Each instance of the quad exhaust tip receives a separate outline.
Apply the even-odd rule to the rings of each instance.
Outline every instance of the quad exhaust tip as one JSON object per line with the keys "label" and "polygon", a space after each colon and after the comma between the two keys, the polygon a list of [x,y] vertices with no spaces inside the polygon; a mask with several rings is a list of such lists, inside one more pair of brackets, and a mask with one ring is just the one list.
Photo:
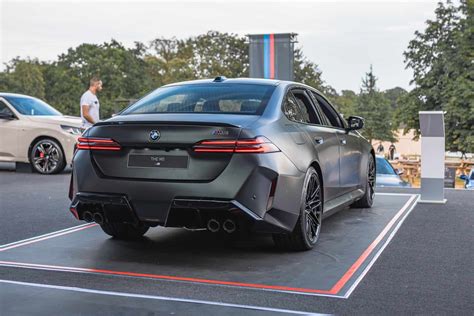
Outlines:
{"label": "quad exhaust tip", "polygon": [[219,222],[215,219],[210,219],[207,224],[207,229],[212,232],[214,233],[219,231],[221,226]]}
{"label": "quad exhaust tip", "polygon": [[234,221],[230,219],[228,219],[224,221],[223,226],[224,231],[230,234],[231,233],[235,232],[236,228],[236,225]]}
{"label": "quad exhaust tip", "polygon": [[89,223],[93,221],[93,217],[92,213],[91,213],[87,211],[83,213],[83,219],[87,222]]}
{"label": "quad exhaust tip", "polygon": [[104,223],[104,219],[102,215],[103,214],[98,213],[94,213],[93,218],[94,221],[98,224],[102,224]]}

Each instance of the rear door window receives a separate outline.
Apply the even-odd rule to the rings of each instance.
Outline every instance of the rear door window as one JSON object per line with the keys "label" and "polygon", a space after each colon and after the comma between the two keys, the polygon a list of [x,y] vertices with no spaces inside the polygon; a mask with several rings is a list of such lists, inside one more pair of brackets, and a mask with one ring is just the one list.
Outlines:
{"label": "rear door window", "polygon": [[283,110],[285,115],[289,120],[298,122],[302,123],[306,123],[306,121],[301,110],[294,97],[291,93],[287,93],[286,97],[285,98],[283,106]]}
{"label": "rear door window", "polygon": [[337,112],[336,111],[325,99],[318,94],[313,91],[311,91],[311,93],[313,97],[315,102],[317,102],[320,108],[322,114],[330,126],[338,128],[343,128],[345,127],[344,123]]}
{"label": "rear door window", "polygon": [[314,108],[312,102],[304,90],[298,90],[293,90],[292,92],[295,99],[300,109],[305,123],[321,125],[321,121],[318,114],[317,113]]}

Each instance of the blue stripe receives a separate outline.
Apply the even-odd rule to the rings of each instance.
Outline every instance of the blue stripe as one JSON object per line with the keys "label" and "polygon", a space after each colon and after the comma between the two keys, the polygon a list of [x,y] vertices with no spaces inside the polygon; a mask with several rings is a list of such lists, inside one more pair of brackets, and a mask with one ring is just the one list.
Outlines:
{"label": "blue stripe", "polygon": [[263,36],[264,42],[264,66],[264,78],[269,78],[270,76],[270,54],[269,39],[269,35],[265,35]]}

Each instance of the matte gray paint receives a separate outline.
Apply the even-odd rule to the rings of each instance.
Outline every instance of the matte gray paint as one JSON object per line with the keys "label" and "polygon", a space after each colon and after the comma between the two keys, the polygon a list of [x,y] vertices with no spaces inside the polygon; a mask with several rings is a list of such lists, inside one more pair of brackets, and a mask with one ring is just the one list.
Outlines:
{"label": "matte gray paint", "polygon": [[[292,82],[255,79],[227,79],[226,83],[270,84],[277,86],[262,115],[204,114],[167,114],[119,115],[96,125],[87,131],[89,136],[113,138],[126,147],[120,152],[93,152],[79,151],[74,158],[73,180],[75,192],[126,194],[138,217],[164,225],[174,198],[195,198],[233,200],[239,203],[271,225],[278,223],[278,227],[291,231],[299,215],[302,187],[305,173],[310,165],[316,163],[321,167],[324,190],[325,211],[335,211],[357,200],[366,189],[367,173],[367,162],[371,148],[370,144],[356,132],[345,133],[344,129],[292,122],[282,112],[282,101],[288,90],[296,87],[316,91],[310,87]],[[162,152],[162,148],[156,147],[166,142],[172,144],[170,152],[183,153],[197,141],[205,139],[223,139],[252,138],[263,134],[279,148],[282,152],[263,154],[201,155],[189,152],[191,170],[175,170],[126,168],[127,153],[141,151]],[[272,175],[278,175],[276,190],[272,209],[267,211],[266,207]],[[161,128],[161,140],[152,144],[148,143],[149,130]],[[229,131],[229,136],[212,135],[211,131],[217,127]],[[325,138],[322,145],[314,141],[315,136]],[[348,141],[341,150],[340,137]],[[210,82],[200,80],[185,84]],[[141,147],[131,149],[131,145]]]}

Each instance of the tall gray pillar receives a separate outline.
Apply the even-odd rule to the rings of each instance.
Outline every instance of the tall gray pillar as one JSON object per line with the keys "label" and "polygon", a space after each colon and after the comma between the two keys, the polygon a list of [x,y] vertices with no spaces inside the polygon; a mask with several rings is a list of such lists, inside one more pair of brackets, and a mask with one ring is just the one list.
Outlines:
{"label": "tall gray pillar", "polygon": [[419,116],[421,135],[421,195],[419,203],[436,203],[443,204],[447,202],[444,196],[444,180],[445,158],[445,140],[444,115],[444,111],[420,111]]}

